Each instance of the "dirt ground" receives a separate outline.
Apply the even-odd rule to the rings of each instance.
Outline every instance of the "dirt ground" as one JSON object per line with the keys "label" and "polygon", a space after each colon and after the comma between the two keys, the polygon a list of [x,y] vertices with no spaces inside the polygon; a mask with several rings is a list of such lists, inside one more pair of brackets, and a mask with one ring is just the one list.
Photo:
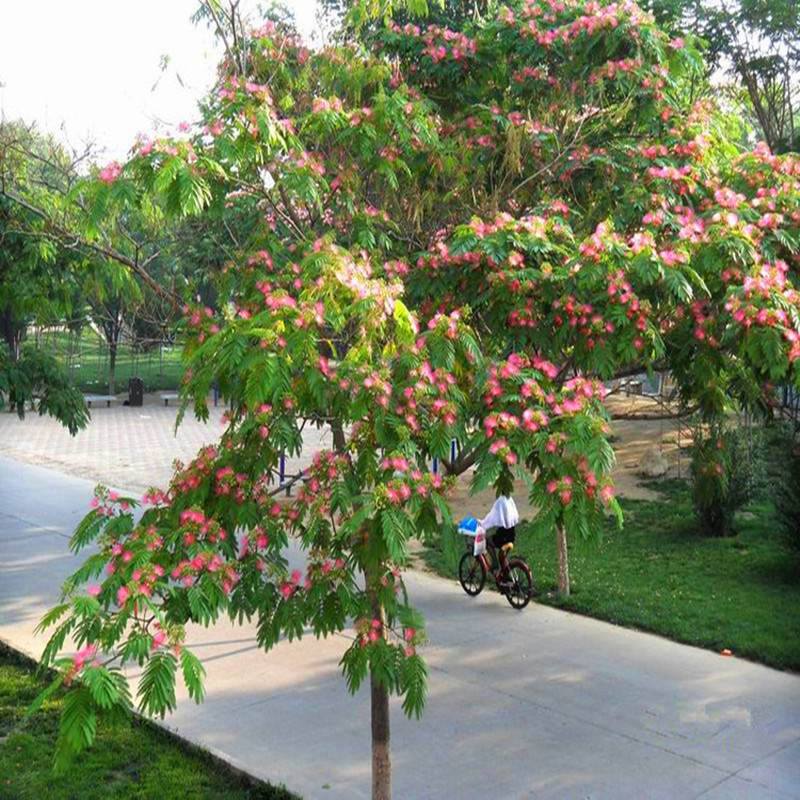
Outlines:
{"label": "dirt ground", "polygon": [[[616,456],[616,464],[613,474],[616,493],[619,497],[649,500],[658,499],[659,494],[643,485],[644,478],[639,474],[639,465],[643,455],[648,448],[657,446],[670,465],[669,471],[665,477],[686,477],[690,460],[684,449],[691,443],[690,431],[684,421],[683,425],[671,420],[635,420],[619,419],[612,422],[613,435],[612,442]],[[486,515],[494,500],[494,491],[489,489],[472,496],[468,495],[472,471],[462,476],[451,495],[454,514],[459,518],[470,515],[480,517]],[[665,409],[649,397],[613,395],[606,400],[610,414],[657,415]],[[525,485],[519,481],[514,496],[522,518],[532,516],[532,510]]]}

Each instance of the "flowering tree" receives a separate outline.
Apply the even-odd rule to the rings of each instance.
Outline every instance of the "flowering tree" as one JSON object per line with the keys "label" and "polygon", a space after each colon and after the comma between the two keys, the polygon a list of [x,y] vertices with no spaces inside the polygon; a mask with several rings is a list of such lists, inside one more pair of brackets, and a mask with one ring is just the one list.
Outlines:
{"label": "flowering tree", "polygon": [[[776,158],[764,147],[739,155],[724,138],[725,121],[708,100],[689,104],[688,82],[697,82],[698,55],[684,40],[667,40],[634,4],[527,3],[501,9],[496,20],[477,27],[473,37],[439,28],[391,27],[384,37],[384,52],[396,54],[407,64],[408,80],[449,111],[445,129],[458,155],[456,174],[468,177],[468,183],[452,183],[447,217],[431,234],[433,242],[408,271],[409,292],[424,310],[445,309],[468,298],[479,330],[490,332],[497,348],[544,355],[557,366],[557,383],[580,376],[606,379],[654,368],[669,368],[677,379],[684,405],[709,420],[719,417],[732,400],[754,406],[769,401],[771,381],[797,379],[798,339],[798,161]],[[563,494],[557,473],[536,485],[550,487],[549,497],[535,497],[543,510],[538,519],[558,531],[559,591],[569,593],[566,531],[579,529],[587,517],[573,505],[595,481]],[[456,472],[479,455],[486,442],[478,437],[455,466]],[[549,444],[560,456],[582,455],[571,440],[562,449],[550,438]],[[558,474],[571,459],[567,456],[555,466]]]}
{"label": "flowering tree", "polygon": [[[679,41],[669,42],[634,3],[534,0],[503,7],[498,16],[457,30],[388,25],[371,53],[356,44],[309,53],[285,27],[271,24],[228,41],[216,89],[203,105],[203,123],[183,136],[139,141],[128,164],[110,166],[86,192],[95,217],[150,203],[173,215],[249,213],[260,220],[219,278],[219,307],[185,306],[186,401],[202,417],[213,380],[233,405],[220,443],[177,470],[169,489],[149,492],[145,514],[136,522],[133,501],[101,490],[72,543],[99,547],[66,585],[65,600],[44,619],[42,627],[57,626],[44,655],[52,663],[70,635],[82,650],[58,662],[68,679],[81,678],[68,696],[59,751],[64,758],[92,741],[96,715],[133,702],[121,667],[132,660],[146,667],[137,691],[141,710],[162,714],[173,707],[179,665],[192,697],[202,698],[202,666],[182,644],[186,622],[210,623],[223,614],[257,621],[259,644],[268,650],[282,636],[325,635],[354,623],[357,636],[341,663],[351,690],[371,677],[374,797],[389,797],[388,694],[401,693],[406,713],[419,714],[425,698],[425,667],[416,650],[424,625],[403,590],[408,538],[438,530],[448,519],[447,482],[474,465],[473,487],[509,492],[515,479],[527,480],[540,522],[558,532],[561,591],[569,592],[567,535],[591,535],[608,510],[615,511],[603,380],[663,365],[675,372],[685,402],[713,416],[734,396],[751,402],[769,396],[769,381],[796,380],[800,347],[796,277],[798,163],[761,150],[738,156],[726,142],[711,104],[686,107],[682,80],[697,66],[697,53]],[[305,425],[329,425],[334,448],[317,453],[296,499],[278,504],[272,486],[280,453],[300,453]],[[305,571],[288,572],[283,552],[291,535],[308,556]],[[443,481],[426,470],[431,457],[440,457],[450,477]],[[448,460],[452,437],[463,445],[458,459]]]}

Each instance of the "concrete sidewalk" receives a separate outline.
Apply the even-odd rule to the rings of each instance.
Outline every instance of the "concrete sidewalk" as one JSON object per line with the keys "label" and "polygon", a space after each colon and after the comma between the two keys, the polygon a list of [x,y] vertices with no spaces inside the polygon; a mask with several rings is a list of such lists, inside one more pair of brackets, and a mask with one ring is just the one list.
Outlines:
{"label": "concrete sidewalk", "polygon": [[[405,720],[397,703],[393,704],[394,785],[396,798],[705,798],[800,798],[800,677],[533,604],[521,614],[511,610],[502,598],[488,593],[470,601],[455,583],[415,573],[407,576],[410,593],[427,618],[430,643],[424,650],[431,672],[428,707],[420,722]],[[258,776],[281,783],[309,798],[367,798],[370,790],[369,692],[349,697],[336,664],[348,644],[344,636],[282,644],[266,655],[255,647],[252,627],[223,624],[190,632],[190,644],[206,664],[208,698],[197,707],[183,695],[166,724]],[[45,643],[32,632],[42,612],[56,600],[62,579],[79,563],[67,550],[67,538],[87,508],[94,482],[0,457],[0,639],[37,656]]]}

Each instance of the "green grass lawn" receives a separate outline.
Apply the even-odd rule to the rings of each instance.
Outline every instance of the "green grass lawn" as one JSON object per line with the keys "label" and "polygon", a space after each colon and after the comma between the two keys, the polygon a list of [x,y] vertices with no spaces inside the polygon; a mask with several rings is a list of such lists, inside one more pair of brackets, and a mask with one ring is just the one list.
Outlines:
{"label": "green grass lawn", "polygon": [[[601,541],[570,541],[571,596],[562,600],[556,597],[557,561],[554,532],[534,532],[529,525],[519,525],[516,551],[527,558],[533,569],[541,602],[634,628],[655,632],[675,640],[716,650],[729,649],[737,655],[783,669],[800,669],[800,556],[786,549],[775,524],[773,506],[767,501],[752,505],[737,516],[737,536],[726,538],[704,538],[698,534],[692,510],[689,485],[672,479],[653,486],[665,495],[662,501],[622,500],[626,523],[622,532],[609,526]],[[452,576],[457,573],[440,543],[429,546],[425,557],[438,572]]]}
{"label": "green grass lawn", "polygon": [[[107,346],[102,338],[87,326],[82,332],[79,344],[70,340],[69,334],[63,332],[47,333],[40,342],[41,348],[54,354],[67,366],[73,382],[84,392],[107,393],[109,364]],[[128,378],[139,377],[144,381],[146,392],[178,390],[184,373],[181,357],[181,348],[177,346],[163,351],[156,345],[147,351],[135,352],[129,343],[122,342],[118,348],[116,367],[116,393],[126,393]]]}
{"label": "green grass lawn", "polygon": [[61,704],[60,694],[51,699],[25,724],[21,724],[26,709],[45,684],[34,675],[31,663],[0,644],[0,799],[22,798],[54,800],[72,798],[84,800],[113,798],[209,798],[290,800],[297,797],[284,789],[249,781],[230,772],[200,749],[184,744],[149,722],[136,720],[112,728],[100,725],[96,744],[77,758],[75,764],[59,775],[52,772],[52,764]]}

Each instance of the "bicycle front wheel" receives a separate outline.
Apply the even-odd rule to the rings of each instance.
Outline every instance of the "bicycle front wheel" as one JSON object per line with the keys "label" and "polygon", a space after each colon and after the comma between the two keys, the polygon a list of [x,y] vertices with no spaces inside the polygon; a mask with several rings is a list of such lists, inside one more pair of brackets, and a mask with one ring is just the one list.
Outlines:
{"label": "bicycle front wheel", "polygon": [[486,580],[486,569],[482,560],[471,553],[467,552],[462,557],[459,564],[459,581],[466,594],[472,597],[476,596],[483,590]]}
{"label": "bicycle front wheel", "polygon": [[520,610],[526,607],[530,600],[533,590],[533,584],[532,575],[530,569],[526,563],[520,560],[514,560],[509,563],[507,575],[507,583],[504,589],[504,593],[510,605],[514,608]]}

